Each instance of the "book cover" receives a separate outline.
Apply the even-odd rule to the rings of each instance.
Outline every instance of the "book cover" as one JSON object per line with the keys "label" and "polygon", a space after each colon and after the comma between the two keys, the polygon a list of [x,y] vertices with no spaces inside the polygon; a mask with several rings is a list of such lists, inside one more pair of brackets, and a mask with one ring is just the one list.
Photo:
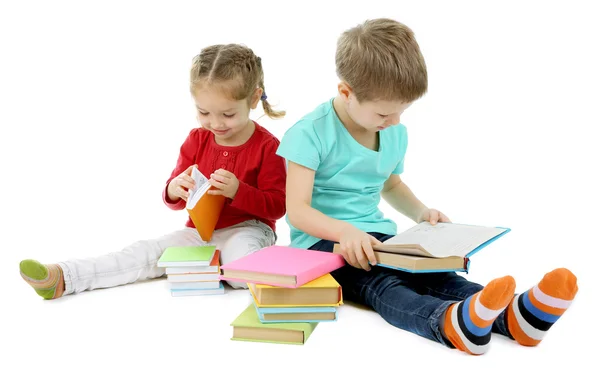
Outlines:
{"label": "book cover", "polygon": [[337,321],[337,307],[327,307],[323,306],[313,307],[260,307],[255,303],[254,303],[259,319],[261,323],[296,323],[309,322],[307,323],[330,322]]}
{"label": "book cover", "polygon": [[[343,303],[342,288],[329,272],[328,273],[297,288],[290,288],[280,287],[262,284],[248,283],[248,287],[255,303],[260,307],[337,307]],[[319,299],[328,299],[320,303]],[[323,290],[327,291],[325,294]]]}
{"label": "book cover", "polygon": [[216,274],[218,279],[220,272],[220,250],[216,249],[212,259],[208,266],[198,266],[176,267],[166,267],[166,273],[169,277],[173,277],[174,281],[176,277],[181,277],[185,275],[191,275],[198,274],[196,275]]}
{"label": "book cover", "polygon": [[245,310],[230,324],[234,330],[231,340],[291,344],[303,345],[319,323],[261,323],[258,316],[254,304],[249,304]]}
{"label": "book cover", "polygon": [[215,246],[183,246],[179,247],[167,247],[157,262],[157,267],[170,267],[193,266],[208,266],[214,255],[216,250]]}
{"label": "book cover", "polygon": [[344,257],[326,252],[308,250],[276,245],[261,249],[251,254],[229,263],[221,266],[222,273],[221,280],[263,284],[291,288],[296,288],[345,265]]}
{"label": "book cover", "polygon": [[203,241],[207,242],[211,240],[215,228],[225,203],[225,197],[220,195],[210,195],[206,193],[211,187],[206,177],[195,167],[192,168],[192,177],[196,185],[194,190],[190,192],[186,205],[186,209],[194,225]]}

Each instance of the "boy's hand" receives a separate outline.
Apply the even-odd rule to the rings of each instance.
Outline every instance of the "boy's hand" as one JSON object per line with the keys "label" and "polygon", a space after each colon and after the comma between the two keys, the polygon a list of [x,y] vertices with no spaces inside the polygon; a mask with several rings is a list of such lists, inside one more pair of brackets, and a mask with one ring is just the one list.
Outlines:
{"label": "boy's hand", "polygon": [[434,225],[439,222],[446,222],[450,223],[451,222],[448,217],[441,212],[435,209],[431,208],[425,208],[424,210],[419,217],[417,221],[417,223],[423,222],[424,221],[428,221],[433,225]]}
{"label": "boy's hand", "polygon": [[372,236],[349,224],[347,227],[343,229],[339,242],[344,259],[351,265],[356,268],[361,268],[367,271],[371,269],[369,262],[374,266],[377,262],[373,250],[372,245],[380,242]]}
{"label": "boy's hand", "polygon": [[195,183],[191,176],[192,168],[197,165],[192,165],[183,172],[173,179],[169,184],[167,188],[167,195],[171,201],[176,202],[180,198],[187,201],[189,195],[188,190],[193,189],[195,185]]}
{"label": "boy's hand", "polygon": [[239,181],[234,174],[230,172],[223,169],[218,169],[211,175],[209,181],[211,185],[217,188],[216,190],[209,190],[207,194],[214,195],[222,195],[228,198],[233,199],[235,196],[239,187]]}

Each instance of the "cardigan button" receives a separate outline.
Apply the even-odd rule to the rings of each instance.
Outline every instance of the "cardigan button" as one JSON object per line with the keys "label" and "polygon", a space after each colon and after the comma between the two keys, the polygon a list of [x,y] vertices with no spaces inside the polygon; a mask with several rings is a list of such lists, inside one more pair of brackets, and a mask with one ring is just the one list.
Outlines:
{"label": "cardigan button", "polygon": [[224,153],[223,151],[223,156],[227,157],[229,154],[226,150]]}

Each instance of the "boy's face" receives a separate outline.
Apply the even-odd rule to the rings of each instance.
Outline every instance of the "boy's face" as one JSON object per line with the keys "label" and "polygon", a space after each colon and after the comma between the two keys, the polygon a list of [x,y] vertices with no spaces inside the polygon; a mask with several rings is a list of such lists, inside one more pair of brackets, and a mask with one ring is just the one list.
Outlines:
{"label": "boy's face", "polygon": [[234,140],[237,134],[248,126],[250,122],[249,117],[250,109],[255,109],[261,94],[253,96],[249,104],[248,100],[233,100],[227,96],[224,92],[219,89],[203,86],[194,91],[193,97],[195,101],[198,120],[203,128],[212,132],[215,136],[217,142],[223,141],[224,142]]}
{"label": "boy's face", "polygon": [[412,103],[405,103],[401,101],[392,101],[380,100],[359,102],[351,92],[348,97],[347,106],[347,111],[350,118],[357,124],[369,131],[375,132],[400,123],[400,118],[402,114]]}

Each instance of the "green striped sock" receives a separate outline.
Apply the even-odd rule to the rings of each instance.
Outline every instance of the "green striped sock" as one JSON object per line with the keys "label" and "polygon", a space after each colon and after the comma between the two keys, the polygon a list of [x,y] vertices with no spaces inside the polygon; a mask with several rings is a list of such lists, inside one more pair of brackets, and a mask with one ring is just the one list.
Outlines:
{"label": "green striped sock", "polygon": [[35,260],[28,259],[20,262],[20,273],[23,279],[42,297],[47,300],[54,299],[62,296],[64,289],[64,282],[62,270],[58,264],[53,264],[45,265]]}

